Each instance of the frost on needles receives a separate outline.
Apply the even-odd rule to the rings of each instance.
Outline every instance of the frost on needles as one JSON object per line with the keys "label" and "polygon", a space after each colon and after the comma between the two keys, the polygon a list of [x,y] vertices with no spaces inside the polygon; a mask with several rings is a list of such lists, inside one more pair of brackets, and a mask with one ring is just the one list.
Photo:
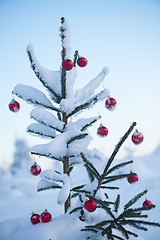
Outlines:
{"label": "frost on needles", "polygon": [[[114,163],[115,157],[121,147],[136,125],[134,121],[119,142],[108,160],[98,149],[87,149],[92,138],[89,133],[88,128],[100,119],[100,116],[85,118],[80,118],[79,115],[82,111],[87,111],[97,103],[109,97],[109,90],[105,88],[99,92],[95,92],[108,74],[108,68],[104,68],[95,78],[91,80],[82,88],[74,91],[74,84],[76,80],[77,70],[77,60],[79,56],[78,51],[75,51],[73,59],[73,68],[69,71],[65,70],[60,63],[60,71],[51,71],[41,66],[36,57],[32,45],[28,44],[27,51],[31,67],[37,77],[47,91],[48,95],[33,87],[19,84],[14,88],[13,93],[35,107],[31,112],[30,116],[35,122],[31,124],[27,127],[27,132],[43,138],[48,139],[47,143],[36,145],[32,147],[31,152],[34,155],[41,156],[52,159],[54,161],[59,161],[61,165],[61,170],[53,169],[45,171],[41,173],[41,179],[37,186],[37,191],[54,190],[59,191],[59,195],[57,200],[58,204],[64,205],[64,213],[71,214],[77,219],[85,223],[85,227],[81,231],[86,232],[86,239],[97,240],[105,236],[105,239],[132,239],[132,237],[138,237],[138,230],[147,231],[148,226],[160,226],[158,223],[150,222],[145,220],[148,216],[145,211],[156,206],[133,208],[133,204],[146,194],[146,190],[138,194],[122,207],[120,203],[120,194],[115,195],[115,199],[111,201],[109,196],[110,190],[120,190],[116,181],[129,177],[131,174],[120,174],[118,170],[131,164],[134,160],[130,160],[118,164]],[[69,25],[63,17],[61,20],[60,34],[62,45],[61,57],[62,61],[72,58],[70,43],[70,30]],[[77,184],[72,178],[72,174],[76,168],[82,169],[81,166],[84,166],[85,172],[88,176],[88,181],[83,184]],[[88,212],[84,207],[84,202],[92,200],[96,203],[96,210],[98,214]],[[101,162],[105,163],[103,168]],[[132,232],[131,228],[135,229]]]}

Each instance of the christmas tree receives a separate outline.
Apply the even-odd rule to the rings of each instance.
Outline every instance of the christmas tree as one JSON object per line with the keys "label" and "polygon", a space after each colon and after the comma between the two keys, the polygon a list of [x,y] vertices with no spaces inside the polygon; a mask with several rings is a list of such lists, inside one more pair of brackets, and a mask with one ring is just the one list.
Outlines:
{"label": "christmas tree", "polygon": [[[81,89],[74,90],[74,85],[77,72],[77,67],[85,67],[87,64],[87,59],[79,55],[78,51],[75,51],[73,59],[71,61],[70,34],[69,26],[63,17],[61,20],[60,35],[62,43],[62,49],[61,54],[62,62],[60,71],[50,71],[41,66],[36,59],[32,45],[28,44],[27,51],[32,69],[37,77],[48,92],[48,96],[39,90],[29,86],[19,84],[14,88],[13,93],[35,107],[31,112],[31,116],[36,122],[28,126],[27,132],[49,139],[50,142],[33,146],[31,150],[31,155],[42,156],[51,159],[60,163],[61,168],[48,170],[41,172],[41,167],[35,162],[31,168],[32,175],[40,175],[41,177],[37,187],[37,191],[53,190],[60,191],[57,200],[59,204],[64,205],[64,216],[73,216],[71,221],[79,221],[84,239],[132,239],[138,237],[137,230],[148,231],[147,226],[156,226],[160,227],[159,223],[152,222],[144,220],[149,216],[143,213],[155,207],[147,198],[142,206],[134,208],[133,205],[143,196],[147,193],[147,190],[140,192],[122,207],[120,204],[120,194],[117,194],[119,187],[113,184],[118,180],[126,178],[130,184],[138,181],[138,177],[136,173],[132,172],[124,174],[120,174],[117,170],[133,163],[133,159],[118,164],[114,163],[116,155],[124,142],[136,126],[134,121],[116,146],[108,160],[98,149],[89,150],[88,146],[91,140],[88,128],[100,119],[100,116],[88,118],[80,118],[79,116],[82,111],[87,111],[97,103],[104,100],[107,109],[113,111],[116,106],[116,100],[109,96],[109,90],[104,89],[100,92],[95,94],[95,90],[99,87],[108,73],[108,69],[104,68],[97,76]],[[83,165],[88,175],[88,181],[84,184],[78,184],[72,178],[75,169]],[[40,222],[40,216],[42,222],[49,222],[52,218],[50,213],[46,211],[41,216],[37,214],[33,214],[31,218],[32,223],[36,224]],[[143,141],[143,135],[136,130],[132,135],[132,143],[139,144]],[[106,137],[108,133],[108,129],[101,124],[96,133],[102,137]],[[12,111],[16,111],[20,108],[17,102],[13,99],[9,106]],[[109,190],[116,190],[114,201],[110,199]],[[105,160],[105,165],[103,169],[99,167],[99,163]]]}

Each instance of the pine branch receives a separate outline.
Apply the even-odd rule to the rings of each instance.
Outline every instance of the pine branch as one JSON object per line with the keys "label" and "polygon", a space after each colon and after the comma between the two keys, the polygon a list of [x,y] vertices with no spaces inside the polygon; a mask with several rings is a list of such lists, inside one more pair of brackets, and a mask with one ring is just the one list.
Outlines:
{"label": "pine branch", "polygon": [[81,229],[81,231],[90,231],[96,233],[98,233],[98,231],[94,229],[90,228],[86,229],[88,228],[84,229]]}
{"label": "pine branch", "polygon": [[112,234],[113,237],[120,240],[126,240],[116,235]]}
{"label": "pine branch", "polygon": [[36,66],[35,62],[34,62],[32,54],[30,50],[29,49],[28,47],[27,50],[28,55],[31,65],[31,67],[37,77],[43,85],[49,92],[53,94],[54,98],[53,100],[58,103],[60,103],[60,102],[62,98],[52,89],[48,86],[43,76],[41,76],[40,72],[39,72],[37,67]]}
{"label": "pine branch", "polygon": [[93,105],[98,102],[100,97],[104,95],[105,91],[104,89],[102,92],[101,90],[101,92],[97,94],[93,97],[83,104],[79,106],[76,107],[72,112],[68,114],[68,117],[70,117],[76,113],[80,111],[90,107],[92,105]]}
{"label": "pine branch", "polygon": [[[41,119],[41,120],[32,115],[31,114],[31,118],[38,122],[38,123],[43,124],[43,125],[53,129],[61,133],[63,133],[63,131],[54,126],[51,125],[47,123]],[[45,120],[45,119],[44,118],[44,120]]]}
{"label": "pine branch", "polygon": [[[120,148],[131,132],[135,126],[136,125],[136,121],[135,123],[134,121],[128,130],[121,139],[119,143],[117,145],[115,149],[110,157],[104,170],[100,177],[97,187],[94,191],[94,195],[92,196],[95,196],[97,192],[100,188],[102,183],[106,176],[107,172],[109,169],[109,168],[113,161]],[[112,170],[114,170],[113,167]]]}
{"label": "pine branch", "polygon": [[107,172],[114,159],[120,148],[129,135],[132,131],[135,126],[136,126],[136,122],[133,122],[129,129],[128,130],[121,139],[117,145],[115,149],[110,157],[106,166],[104,170],[104,173],[102,174],[106,175]]}
{"label": "pine branch", "polygon": [[67,143],[67,145],[68,145],[75,141],[75,140],[79,140],[84,138],[89,135],[86,133],[83,134],[81,134],[74,137],[70,139]]}
{"label": "pine branch", "polygon": [[[136,223],[149,226],[160,227],[160,224],[159,223],[146,221],[136,220]],[[131,221],[133,221],[132,219]]]}
{"label": "pine branch", "polygon": [[50,154],[52,153],[47,154],[36,152],[31,151],[31,154],[39,156],[46,157],[50,159],[54,159],[59,161],[63,161],[63,159],[58,158],[52,155]]}
{"label": "pine branch", "polygon": [[141,215],[141,212],[134,212],[133,209],[127,209],[129,210],[124,210],[124,211],[121,216],[123,215],[123,217],[128,218],[146,218],[149,216],[147,215]]}
{"label": "pine branch", "polygon": [[105,189],[118,190],[120,188],[118,187],[103,186],[100,186],[101,189]]}
{"label": "pine branch", "polygon": [[[66,72],[61,66],[61,89],[62,99],[65,99],[66,97]],[[60,29],[61,34],[59,35],[61,36],[62,48],[61,54],[62,62],[65,60],[66,54],[66,50],[63,46],[63,42],[65,37],[64,33],[65,29],[64,30],[63,25],[65,21],[65,19],[63,18],[61,18],[61,23],[62,25]]]}
{"label": "pine branch", "polygon": [[109,169],[105,175],[107,176],[108,175],[114,171],[119,169],[120,168],[133,163],[133,160],[131,160],[129,161],[115,165],[115,166]]}
{"label": "pine branch", "polygon": [[129,235],[128,235],[127,231],[120,223],[116,222],[116,227],[122,234],[123,235],[124,235],[126,239],[129,239]]}
{"label": "pine branch", "polygon": [[139,230],[148,231],[148,229],[139,225],[139,224],[136,223],[138,222],[131,220],[121,220],[120,222],[125,225],[129,225]]}
{"label": "pine branch", "polygon": [[149,210],[156,207],[153,203],[152,205],[144,207],[143,207],[132,209],[133,212],[137,212]]}
{"label": "pine branch", "polygon": [[76,67],[77,59],[78,59],[78,55],[79,55],[77,50],[76,50],[74,55],[73,66]]}
{"label": "pine branch", "polygon": [[149,191],[146,190],[142,192],[137,195],[128,202],[124,207],[125,210],[131,206],[139,199],[143,196]]}
{"label": "pine branch", "polygon": [[52,189],[61,189],[61,186],[48,186],[50,187],[45,187],[37,189],[37,192],[39,192]]}
{"label": "pine branch", "polygon": [[71,191],[75,191],[81,189],[86,185],[84,184],[79,186],[78,186],[71,189]]}
{"label": "pine branch", "polygon": [[99,118],[95,119],[89,123],[84,126],[82,126],[84,127],[80,130],[83,131],[89,127],[90,126],[92,126],[92,124],[99,120],[101,117],[100,115]]}
{"label": "pine branch", "polygon": [[33,116],[30,117],[32,118],[36,121],[44,125],[45,126],[49,127],[61,133],[64,132],[62,131],[56,127],[53,126],[46,123],[45,122],[45,121],[40,120]]}
{"label": "pine branch", "polygon": [[62,119],[60,111],[58,111],[57,113],[57,117],[61,122],[62,120]]}
{"label": "pine branch", "polygon": [[74,198],[78,196],[79,194],[80,193],[75,193],[71,195],[71,198]]}
{"label": "pine branch", "polygon": [[39,123],[33,123],[29,125],[26,130],[27,132],[32,134],[42,136],[42,137],[54,139],[56,137],[56,133],[55,130],[51,130],[51,129],[47,127],[49,126],[45,126]]}
{"label": "pine branch", "polygon": [[114,181],[121,179],[126,178],[130,176],[130,174],[120,174],[122,175],[118,175],[107,177],[105,177],[105,181],[104,181],[100,184],[104,184]]}
{"label": "pine branch", "polygon": [[117,214],[119,208],[120,202],[120,195],[118,193],[114,206],[114,210]]}
{"label": "pine branch", "polygon": [[82,158],[85,163],[84,166],[85,166],[87,171],[89,171],[92,175],[93,173],[93,176],[97,178],[99,180],[100,179],[100,175],[96,168],[94,167],[92,163],[88,160],[87,159],[84,155],[83,153],[80,153]]}
{"label": "pine branch", "polygon": [[[52,105],[45,105],[45,104],[41,102],[41,103],[37,101],[34,99],[28,98],[30,97],[25,97],[20,93],[15,91],[15,88],[12,92],[12,94],[14,94],[20,98],[26,101],[26,102],[35,106],[38,106],[48,109],[59,112],[61,110],[57,108]],[[23,85],[24,87],[26,86],[24,85]],[[29,87],[28,85],[27,87]]]}
{"label": "pine branch", "polygon": [[129,235],[133,235],[134,237],[138,237],[138,234],[136,234],[130,231],[127,231],[127,232]]}
{"label": "pine branch", "polygon": [[54,137],[50,135],[45,134],[39,131],[35,131],[28,129],[27,132],[33,134],[43,137],[54,139],[56,137]]}
{"label": "pine branch", "polygon": [[103,201],[100,199],[93,197],[89,196],[89,197],[97,202],[95,203],[99,203],[97,204],[102,208],[115,220],[116,219],[109,207],[108,208],[109,203],[107,201]]}
{"label": "pine branch", "polygon": [[74,192],[81,193],[85,193],[87,196],[89,194],[90,196],[91,192],[84,189],[76,189],[78,190],[74,190]]}
{"label": "pine branch", "polygon": [[73,214],[71,213],[76,212],[82,209],[82,207],[78,207],[74,208],[71,212],[70,210],[69,214]]}

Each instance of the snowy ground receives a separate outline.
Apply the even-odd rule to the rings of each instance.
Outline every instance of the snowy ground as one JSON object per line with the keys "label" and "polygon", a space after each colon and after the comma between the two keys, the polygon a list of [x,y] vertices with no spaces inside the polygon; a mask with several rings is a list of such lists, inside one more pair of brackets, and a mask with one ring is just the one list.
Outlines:
{"label": "snowy ground", "polygon": [[[39,177],[34,177],[29,174],[23,174],[21,173],[16,176],[12,176],[8,174],[1,174],[0,179],[0,240],[19,240],[17,239],[25,240],[29,239],[48,240],[64,240],[62,239],[79,240],[84,239],[84,233],[78,231],[76,230],[84,227],[84,223],[79,220],[75,221],[72,216],[62,217],[63,207],[57,204],[57,192],[54,190],[37,193],[36,191],[36,187]],[[120,192],[122,204],[125,204],[127,200],[144,190],[147,186],[148,191],[149,191],[147,196],[157,207],[149,212],[149,221],[160,222],[160,177],[159,170],[160,166],[159,162],[160,154],[160,147],[151,155],[140,157],[135,159],[133,170],[138,174],[139,180],[136,184],[130,185],[125,179],[118,182],[117,183],[121,188]],[[51,223],[32,225],[30,221],[31,212],[33,211],[40,214],[47,208],[51,213],[53,217]],[[160,229],[158,228],[150,227],[148,232],[138,232],[144,240],[152,240],[150,239],[159,240],[160,238]],[[116,196],[114,191],[113,191],[107,192],[111,198]],[[140,199],[136,206],[140,206],[145,199]],[[66,233],[62,236],[62,232]],[[103,239],[101,236],[99,240]]]}

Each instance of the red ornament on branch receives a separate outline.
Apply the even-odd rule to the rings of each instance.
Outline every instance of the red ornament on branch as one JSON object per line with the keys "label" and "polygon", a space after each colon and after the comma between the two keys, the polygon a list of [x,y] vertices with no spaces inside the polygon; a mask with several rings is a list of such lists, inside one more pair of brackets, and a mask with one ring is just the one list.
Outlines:
{"label": "red ornament on branch", "polygon": [[69,59],[65,59],[62,64],[63,69],[67,71],[71,70],[73,67],[73,62]]}
{"label": "red ornament on branch", "polygon": [[77,61],[78,66],[81,67],[85,67],[87,64],[88,63],[86,58],[82,57],[79,57]]}
{"label": "red ornament on branch", "polygon": [[108,129],[104,126],[101,124],[99,128],[97,130],[97,135],[101,137],[106,137],[108,134]]}
{"label": "red ornament on branch", "polygon": [[38,214],[34,214],[36,213],[32,212],[32,215],[30,219],[32,223],[32,224],[36,224],[40,222],[40,215]]}
{"label": "red ornament on branch", "polygon": [[9,106],[10,111],[14,112],[18,112],[20,109],[20,105],[16,100],[15,102],[14,97],[10,102],[8,106]]}
{"label": "red ornament on branch", "polygon": [[[143,203],[143,207],[145,207],[152,206],[152,202],[150,200],[146,199]],[[146,210],[151,210],[149,208]]]}
{"label": "red ornament on branch", "polygon": [[132,142],[137,145],[141,143],[142,143],[142,142],[144,138],[142,134],[143,133],[138,132],[138,130],[136,130],[132,136]]}
{"label": "red ornament on branch", "polygon": [[52,217],[52,216],[47,210],[47,208],[41,215],[41,221],[44,223],[51,221]]}
{"label": "red ornament on branch", "polygon": [[41,168],[35,161],[34,164],[31,166],[30,171],[32,175],[36,176],[40,174],[41,172]]}
{"label": "red ornament on branch", "polygon": [[111,97],[108,97],[105,102],[105,106],[108,110],[113,111],[114,111],[117,105],[117,103],[115,99]]}
{"label": "red ornament on branch", "polygon": [[92,200],[88,200],[84,203],[84,207],[87,211],[91,212],[94,212],[96,210],[97,206],[96,202],[95,201],[91,199]]}
{"label": "red ornament on branch", "polygon": [[[128,177],[128,182],[131,184],[137,182],[138,181],[138,177],[137,174],[131,171],[130,172],[131,175]],[[135,174],[137,175],[134,175]]]}

